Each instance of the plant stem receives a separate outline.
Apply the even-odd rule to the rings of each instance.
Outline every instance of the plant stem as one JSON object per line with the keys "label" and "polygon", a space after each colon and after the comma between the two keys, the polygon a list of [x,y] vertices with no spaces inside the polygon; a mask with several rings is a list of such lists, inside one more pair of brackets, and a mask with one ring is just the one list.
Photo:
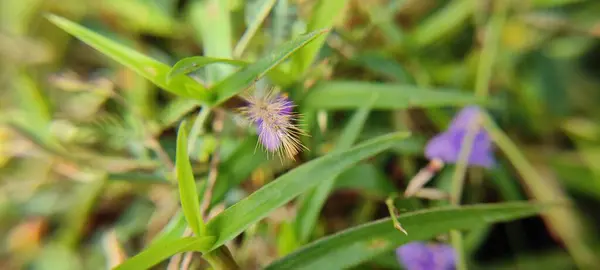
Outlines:
{"label": "plant stem", "polygon": [[188,138],[188,155],[191,157],[194,152],[195,146],[198,136],[199,136],[204,133],[204,126],[207,119],[211,111],[209,107],[203,106],[198,114],[190,131]]}
{"label": "plant stem", "polygon": [[248,44],[251,39],[255,34],[268,15],[275,4],[276,0],[266,0],[260,8],[260,12],[256,16],[256,17],[249,26],[239,41],[236,45],[233,51],[233,55],[236,59],[241,57]]}
{"label": "plant stem", "polygon": [[232,256],[230,252],[226,246],[222,246],[210,252],[203,255],[203,258],[206,259],[215,270],[236,270],[240,269],[240,268],[235,261]]}
{"label": "plant stem", "polygon": [[475,95],[483,100],[488,96],[489,90],[489,84],[492,74],[493,66],[498,50],[500,37],[502,33],[502,29],[506,20],[506,14],[510,0],[503,0],[499,1],[494,1],[494,12],[490,22],[486,28],[484,41],[478,66],[475,90]]}
{"label": "plant stem", "polygon": [[[491,79],[494,60],[498,50],[499,44],[499,40],[506,17],[509,0],[504,1],[494,1],[495,6],[493,15],[486,29],[484,44],[480,57],[475,90],[475,95],[483,101],[488,95],[490,79]],[[466,136],[463,139],[459,155],[459,159],[452,178],[451,201],[452,205],[459,205],[461,200],[467,166],[467,161],[471,153],[472,147],[477,131],[480,127],[481,120],[479,116],[476,120],[469,124]],[[466,270],[467,266],[464,252],[462,234],[458,231],[451,231],[451,237],[452,243],[457,254],[457,269]]]}

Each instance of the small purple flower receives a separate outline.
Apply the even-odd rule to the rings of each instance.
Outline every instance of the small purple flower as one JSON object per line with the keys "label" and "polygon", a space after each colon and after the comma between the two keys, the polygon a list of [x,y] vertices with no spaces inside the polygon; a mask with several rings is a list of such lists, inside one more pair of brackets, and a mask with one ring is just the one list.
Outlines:
{"label": "small purple flower", "polygon": [[451,246],[444,244],[430,244],[422,242],[412,242],[401,246],[396,249],[397,261],[407,270],[451,270],[455,269],[455,254],[454,250]]}
{"label": "small purple flower", "polygon": [[278,152],[287,156],[292,159],[304,147],[298,138],[301,135],[305,135],[304,131],[298,128],[293,122],[298,119],[299,115],[292,112],[292,108],[296,105],[284,95],[274,93],[270,91],[262,96],[253,96],[245,97],[247,104],[248,105],[241,109],[241,113],[254,123],[256,124],[259,140],[266,150],[273,152]]}
{"label": "small purple flower", "polygon": [[[481,109],[476,106],[469,106],[462,109],[455,117],[452,121],[447,131],[439,134],[429,141],[425,149],[425,155],[429,160],[438,159],[446,163],[457,163],[461,149],[462,142],[469,129],[470,121],[480,121]],[[478,123],[477,132],[474,139],[470,155],[468,159],[468,164],[474,166],[491,167],[495,162],[492,149],[492,143],[489,135]]]}

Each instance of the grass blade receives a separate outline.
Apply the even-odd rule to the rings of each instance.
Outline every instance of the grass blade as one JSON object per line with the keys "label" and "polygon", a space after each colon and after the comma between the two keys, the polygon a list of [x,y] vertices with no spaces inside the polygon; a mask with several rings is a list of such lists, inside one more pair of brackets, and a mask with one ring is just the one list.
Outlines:
{"label": "grass blade", "polygon": [[187,152],[187,144],[188,142],[186,132],[186,123],[184,120],[179,128],[177,139],[176,156],[176,165],[177,177],[182,208],[187,221],[190,227],[197,236],[202,235],[205,231],[205,226],[201,214],[197,191],[192,169]]}
{"label": "grass blade", "polygon": [[462,106],[479,102],[472,94],[450,91],[423,89],[412,85],[380,83],[375,83],[356,81],[330,81],[326,82],[318,83],[307,96],[303,102],[304,106],[311,109],[322,109],[326,110],[347,109],[354,109],[364,106],[365,100],[369,100],[373,94],[378,94],[374,102],[373,109],[403,109],[417,107],[431,108],[445,106]]}
{"label": "grass blade", "polygon": [[199,56],[195,56],[193,57],[189,57],[179,60],[171,69],[167,75],[167,80],[170,81],[174,77],[184,74],[188,74],[198,70],[208,65],[215,63],[224,63],[229,64],[235,66],[242,67],[247,65],[247,63],[243,61],[230,59],[219,58]]}
{"label": "grass blade", "polygon": [[243,68],[239,71],[226,78],[209,90],[217,94],[217,99],[214,105],[217,105],[225,101],[239,92],[246,88],[252,83],[258,80],[267,74],[272,69],[291,55],[301,48],[325,33],[329,30],[319,30],[302,35],[293,40],[283,44],[274,50],[274,52],[267,56],[260,59],[256,62],[249,65]]}
{"label": "grass blade", "polygon": [[143,270],[148,269],[175,254],[190,251],[204,251],[211,246],[215,238],[215,237],[210,236],[208,237],[191,237],[181,238],[174,240],[153,245],[150,246],[143,251],[127,260],[115,268],[113,270]]}
{"label": "grass blade", "polygon": [[349,150],[327,155],[304,164],[287,173],[268,184],[215,217],[207,225],[207,229],[213,232],[218,232],[218,237],[213,249],[234,238],[248,227],[266,216],[272,211],[318,184],[322,179],[330,179],[363,159],[378,153],[394,145],[396,141],[407,136],[407,133],[394,133],[373,139]]}
{"label": "grass blade", "polygon": [[[346,4],[348,0],[321,0],[315,5],[317,5],[307,26],[307,31],[315,31],[319,29],[330,28],[332,27],[336,19]],[[302,76],[314,60],[326,40],[326,35],[319,37],[312,43],[301,49],[293,58],[293,64],[292,73],[296,76]]]}
{"label": "grass blade", "polygon": [[144,77],[163,89],[180,96],[197,99],[201,101],[207,101],[209,97],[208,93],[204,87],[189,77],[182,75],[173,78],[170,83],[167,83],[167,75],[170,70],[169,66],[123,45],[115,42],[65,18],[55,15],[47,15],[48,19],[57,26],[90,46],[123,65],[133,70],[138,74]]}
{"label": "grass blade", "polygon": [[[316,224],[321,210],[329,194],[333,190],[338,174],[330,178],[325,180],[313,189],[307,193],[301,201],[298,207],[298,213],[294,223],[299,243],[302,244],[307,241]],[[350,148],[354,143],[360,134],[370,112],[372,104],[372,102],[356,112],[344,130],[333,152],[345,151]]]}
{"label": "grass blade", "polygon": [[[498,128],[490,118],[486,117],[485,126],[493,140],[499,149],[503,151],[509,161],[514,165],[516,170],[521,176],[523,185],[532,198],[541,202],[558,201],[570,203],[570,199],[555,180],[550,177],[543,177],[527,160],[520,150],[504,132]],[[590,235],[585,233],[585,227],[578,212],[575,209],[565,208],[551,210],[542,216],[545,220],[550,231],[564,242],[566,248],[578,266],[584,270],[599,263],[593,251],[586,242],[584,235]]]}
{"label": "grass blade", "polygon": [[546,208],[550,205],[534,204],[520,202],[516,203],[485,204],[469,206],[452,206],[413,212],[399,216],[399,220],[410,234],[404,235],[395,229],[390,218],[380,220],[355,227],[316,241],[293,253],[273,263],[265,268],[269,270],[282,269],[309,269],[313,270],[324,269],[345,269],[369,260],[376,256],[393,250],[403,244],[417,240],[428,240],[439,234],[447,232],[453,229],[467,229],[486,224],[513,220],[534,215]]}

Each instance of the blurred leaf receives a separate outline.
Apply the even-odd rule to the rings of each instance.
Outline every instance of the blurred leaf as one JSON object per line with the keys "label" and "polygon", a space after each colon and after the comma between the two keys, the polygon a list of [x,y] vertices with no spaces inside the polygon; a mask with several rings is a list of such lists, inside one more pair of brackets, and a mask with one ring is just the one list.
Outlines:
{"label": "blurred leaf", "polygon": [[316,38],[326,33],[328,30],[321,30],[312,32],[302,35],[291,41],[285,43],[276,48],[271,54],[260,59],[254,63],[250,64],[239,71],[224,79],[209,90],[217,94],[217,101],[212,105],[218,105],[236,94],[246,88],[252,83],[257,81],[265,75],[272,69],[291,55],[304,46],[308,44]]}
{"label": "blurred leaf", "polygon": [[210,236],[206,237],[187,237],[152,245],[148,247],[138,254],[130,258],[115,268],[113,270],[146,270],[166,259],[169,257],[179,253],[191,251],[198,251],[205,252],[211,245],[214,241],[215,237]]}
{"label": "blurred leaf", "polygon": [[306,163],[281,176],[252,194],[224,211],[215,217],[207,224],[207,228],[212,232],[218,233],[218,238],[212,249],[218,247],[239,234],[245,229],[263,218],[276,208],[281,206],[295,197],[315,186],[322,180],[331,178],[363,159],[378,153],[390,147],[394,142],[407,136],[407,133],[394,133],[376,138],[346,151],[330,154],[316,159]]}
{"label": "blurred leaf", "polygon": [[[303,195],[298,206],[296,218],[294,222],[297,238],[300,244],[307,242],[316,224],[322,208],[329,194],[332,190],[338,176],[337,174],[328,179],[322,179],[321,183]],[[357,139],[360,134],[370,112],[373,101],[373,96],[371,102],[361,108],[357,111],[344,129],[332,153],[336,153],[349,149]]]}
{"label": "blurred leaf", "polygon": [[408,235],[404,235],[394,228],[392,221],[388,218],[361,225],[318,240],[291,254],[274,262],[264,269],[344,269],[364,262],[376,256],[392,250],[408,242],[419,240],[428,240],[440,234],[455,229],[467,229],[486,224],[509,221],[534,215],[547,208],[549,205],[522,203],[513,203],[485,204],[458,207],[454,206],[424,210],[401,215],[397,218],[408,232]]}
{"label": "blurred leaf", "polygon": [[208,65],[215,63],[225,63],[230,65],[243,67],[247,65],[247,63],[243,61],[238,60],[217,58],[200,56],[193,56],[195,57],[190,57],[179,60],[172,68],[167,75],[167,82],[172,78],[182,74],[188,74],[200,69]]}
{"label": "blurred leaf", "polygon": [[105,13],[118,16],[118,22],[125,25],[133,31],[138,32],[144,32],[157,35],[166,36],[170,36],[177,32],[175,20],[168,14],[166,9],[156,2],[158,1],[135,0],[105,0],[100,2],[101,8]]}
{"label": "blurred leaf", "polygon": [[[189,19],[191,24],[196,31],[197,37],[201,38],[202,47],[204,56],[228,59],[233,59],[232,50],[232,43],[233,45],[232,35],[231,16],[228,2],[219,0],[205,0],[203,1],[193,1],[189,8]],[[234,72],[234,68],[229,65],[219,64],[215,64],[206,67],[206,79],[211,84],[215,84],[230,75]]]}
{"label": "blurred leaf", "polygon": [[177,144],[177,152],[176,165],[178,185],[179,186],[180,200],[185,217],[190,227],[197,236],[202,236],[205,232],[205,227],[198,199],[197,188],[193,174],[187,151],[187,146],[186,123],[184,120],[178,129]]}
{"label": "blurred leaf", "polygon": [[349,189],[358,191],[370,195],[377,196],[384,198],[389,195],[389,192],[395,189],[394,185],[392,183],[378,168],[371,164],[358,164],[339,175],[335,183],[335,189]]}
{"label": "blurred leaf", "polygon": [[168,128],[180,119],[185,115],[193,110],[200,105],[197,103],[199,102],[185,98],[178,97],[167,104],[162,110],[158,116],[160,125],[162,129]]}
{"label": "blurred leaf", "polygon": [[167,225],[152,239],[150,245],[155,245],[159,246],[165,243],[181,238],[184,232],[188,225],[186,221],[185,217],[182,211],[178,211],[171,219]]}
{"label": "blurred leaf", "polygon": [[451,1],[444,7],[429,17],[423,22],[419,24],[412,34],[414,45],[418,47],[423,47],[434,43],[443,37],[446,36],[457,29],[463,24],[467,22],[467,20],[472,14],[478,1],[466,0],[454,0],[456,1]]}
{"label": "blurred leaf", "polygon": [[537,7],[554,7],[559,6],[576,3],[580,3],[585,1],[587,0],[531,0],[531,2],[532,6]]}
{"label": "blurred leaf", "polygon": [[182,75],[172,79],[170,83],[167,83],[166,76],[170,70],[169,66],[125,46],[115,42],[73,22],[59,16],[53,15],[47,15],[48,19],[57,26],[72,35],[109,57],[127,67],[133,70],[138,74],[144,77],[163,89],[180,96],[197,99],[201,101],[207,101],[209,98],[209,93],[198,83],[188,76]]}
{"label": "blurred leaf", "polygon": [[73,270],[77,270],[82,269],[82,263],[81,259],[76,252],[72,249],[63,245],[58,244],[54,243],[50,243],[43,248],[41,252],[33,263],[31,269],[36,270],[52,270],[56,269]]}
{"label": "blurred leaf", "polygon": [[[251,17],[246,19],[246,23],[248,26],[246,30],[236,45],[233,51],[234,57],[238,58],[242,56],[242,54],[250,41],[271,11],[273,7],[277,0],[263,0],[261,6],[255,10],[246,13],[247,17]],[[247,8],[252,4],[248,3]]]}
{"label": "blurred leaf", "polygon": [[361,107],[373,94],[378,94],[372,109],[402,109],[418,107],[428,108],[432,108],[444,106],[462,106],[479,102],[472,94],[463,93],[456,91],[436,90],[422,89],[412,85],[384,83],[374,83],[358,81],[328,81],[318,83],[313,87],[302,102],[305,107],[312,109],[334,110],[339,109],[352,109]]}
{"label": "blurred leaf", "polygon": [[[521,176],[523,185],[531,197],[541,202],[556,201],[567,203],[571,201],[556,181],[550,177],[542,177],[528,161],[519,149],[505,133],[500,129],[496,125],[491,119],[486,118],[485,124],[487,129],[496,145],[501,149]],[[566,247],[571,255],[580,267],[583,267],[595,265],[596,260],[593,252],[586,243],[584,228],[579,215],[575,209],[571,208],[561,208],[550,211],[542,216],[550,230],[554,235],[564,241]]]}
{"label": "blurred leaf", "polygon": [[398,82],[409,84],[414,83],[414,79],[410,76],[406,69],[397,62],[392,58],[383,54],[374,52],[367,53],[357,54],[350,60],[355,64],[363,66],[377,74],[383,75],[388,79]]}
{"label": "blurred leaf", "polygon": [[231,157],[223,162],[219,166],[219,172],[213,191],[211,206],[213,206],[223,200],[227,192],[232,188],[239,185],[242,181],[246,180],[251,173],[268,160],[267,153],[263,151],[255,151],[258,138],[257,136],[250,136],[241,143],[231,155]]}
{"label": "blurred leaf", "polygon": [[[347,2],[347,0],[320,0],[312,10],[313,12],[307,27],[307,31],[317,31],[320,29],[330,29],[338,18]],[[296,55],[292,57],[292,74],[297,77],[301,76],[304,74],[315,59],[326,40],[326,35],[318,37],[313,43],[307,45],[299,51]]]}
{"label": "blurred leaf", "polygon": [[95,204],[105,187],[105,179],[100,177],[88,183],[84,183],[78,186],[78,190],[73,193],[74,197],[68,211],[63,218],[63,223],[60,229],[57,233],[57,238],[60,243],[66,247],[75,248],[79,242],[81,237],[88,222],[88,217],[92,211]]}

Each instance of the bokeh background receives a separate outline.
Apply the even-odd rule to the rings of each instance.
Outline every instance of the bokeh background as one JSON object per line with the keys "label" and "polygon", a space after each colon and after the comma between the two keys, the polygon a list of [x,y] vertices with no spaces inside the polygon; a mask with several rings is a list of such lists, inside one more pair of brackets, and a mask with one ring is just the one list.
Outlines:
{"label": "bokeh background", "polygon": [[[176,185],[168,179],[173,168],[177,124],[199,112],[198,104],[165,92],[131,70],[114,61],[50,23],[44,15],[50,13],[64,16],[94,31],[170,65],[183,58],[198,54],[254,61],[283,42],[307,31],[318,0],[99,0],[1,0],[0,13],[0,269],[104,269],[140,251],[178,212],[179,204]],[[373,84],[398,85],[471,93],[475,90],[481,57],[488,57],[493,67],[489,83],[490,102],[486,108],[534,170],[524,170],[497,151],[498,166],[490,170],[475,168],[468,171],[464,203],[561,199],[573,204],[553,218],[536,217],[482,228],[466,235],[466,252],[473,265],[482,269],[575,269],[575,262],[565,247],[565,240],[587,253],[600,254],[597,232],[600,225],[600,35],[600,0],[347,0],[340,12],[330,14],[333,28],[309,73],[287,90],[295,100],[320,82],[361,81],[365,84],[328,84],[343,90],[369,91]],[[388,215],[384,201],[391,192],[401,192],[415,173],[428,162],[422,154],[426,141],[445,128],[457,108],[415,108],[400,110],[377,108],[371,113],[361,135],[361,140],[394,131],[409,130],[414,135],[391,150],[341,175],[322,212],[313,239]],[[255,150],[256,135],[240,124],[239,116],[230,111],[209,118],[223,127],[206,126],[191,157],[198,179],[207,176],[216,149],[219,153],[219,170],[233,183],[217,192],[224,198],[221,207],[231,205],[289,169],[330,151],[353,110],[323,109],[311,114],[310,150],[294,162],[269,158],[261,149]],[[295,207],[290,203],[251,228],[236,243],[234,255],[243,269],[258,269],[295,248],[285,238]],[[401,269],[392,252],[360,266],[356,269]],[[398,203],[402,211],[444,204],[444,200],[409,199]],[[210,85],[211,80],[235,69],[223,64],[209,72],[200,71],[194,76]],[[447,190],[454,166],[446,166],[429,185]],[[242,51],[236,45],[246,30],[258,18],[265,19]],[[313,100],[323,107],[335,107],[335,100]],[[271,11],[261,16],[265,3],[271,3]],[[300,102],[298,111],[312,104]],[[211,13],[227,15],[213,19]],[[486,46],[497,46],[486,52]]]}

